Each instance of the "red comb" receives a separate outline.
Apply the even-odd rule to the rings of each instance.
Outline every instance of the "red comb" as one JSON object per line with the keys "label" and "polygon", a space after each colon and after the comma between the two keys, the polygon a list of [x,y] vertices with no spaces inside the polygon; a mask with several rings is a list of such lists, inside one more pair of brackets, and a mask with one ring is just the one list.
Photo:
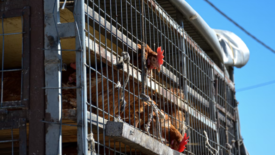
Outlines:
{"label": "red comb", "polygon": [[164,56],[163,55],[164,51],[165,50],[161,51],[161,47],[158,47],[157,50],[157,56],[159,65],[160,67],[163,63],[163,60]]}
{"label": "red comb", "polygon": [[181,152],[183,152],[184,151],[186,147],[184,146],[187,144],[189,137],[188,135],[188,138],[185,132],[184,137],[179,146],[179,147],[178,151]]}

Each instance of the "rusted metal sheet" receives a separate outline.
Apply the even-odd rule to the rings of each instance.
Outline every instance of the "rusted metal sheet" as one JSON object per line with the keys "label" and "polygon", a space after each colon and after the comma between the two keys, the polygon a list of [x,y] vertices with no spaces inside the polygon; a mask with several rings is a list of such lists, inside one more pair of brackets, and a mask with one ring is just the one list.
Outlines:
{"label": "rusted metal sheet", "polygon": [[159,155],[184,155],[172,149],[164,144],[153,138],[133,127],[125,123],[119,122],[113,122],[109,121],[106,125],[106,136],[108,136],[122,142],[127,144],[132,147],[138,149],[142,152],[146,154]]}

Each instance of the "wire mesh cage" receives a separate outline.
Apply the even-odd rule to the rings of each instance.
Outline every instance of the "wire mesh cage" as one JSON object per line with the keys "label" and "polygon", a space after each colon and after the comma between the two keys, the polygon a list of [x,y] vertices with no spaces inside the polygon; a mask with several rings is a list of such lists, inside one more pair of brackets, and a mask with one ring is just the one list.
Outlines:
{"label": "wire mesh cage", "polygon": [[[156,139],[166,145],[177,150],[185,132],[191,133],[193,128],[193,134],[198,135],[188,141],[195,146],[188,147],[186,152],[198,154],[199,153],[207,153],[204,142],[205,140],[204,132],[205,130],[212,145],[214,145],[216,133],[213,129],[214,125],[210,122],[207,127],[206,121],[200,120],[199,117],[203,117],[206,120],[211,121],[213,113],[210,103],[213,103],[212,92],[212,65],[202,57],[199,52],[202,52],[195,43],[183,30],[183,24],[181,27],[165,13],[156,2],[150,1],[94,1],[88,4],[87,14],[91,19],[86,20],[87,25],[93,25],[86,28],[87,36],[89,36],[88,50],[89,60],[87,75],[88,87],[88,99],[90,112],[109,121],[123,121]],[[98,127],[97,132],[98,136],[94,139],[98,143],[96,149],[103,154],[109,149],[116,150],[114,141],[110,140],[107,136],[100,132]],[[164,52],[165,57],[162,66],[154,65],[154,54],[159,46]],[[184,104],[192,109],[192,116],[186,118],[186,108]],[[129,146],[125,153],[131,152],[132,148]],[[123,65],[118,64],[123,60]],[[145,101],[144,96],[150,101]],[[153,56],[149,55],[153,52]]]}
{"label": "wire mesh cage", "polygon": [[[45,87],[41,88],[45,90],[45,118],[41,121],[46,125],[45,142],[45,154],[179,154],[179,151],[183,154],[237,154],[236,139],[235,93],[224,74],[184,29],[184,21],[179,14],[176,21],[155,0],[81,0],[69,1],[49,0],[44,2],[44,53]],[[1,61],[1,113],[6,112],[6,104],[17,105],[13,108],[27,107],[28,93],[28,75],[26,71],[28,64],[26,52],[27,44],[26,17],[12,21],[21,21],[21,31],[5,32],[5,20],[2,16],[2,52],[0,57]],[[8,38],[9,35],[20,35],[21,46],[13,46]],[[8,55],[6,48],[18,48],[15,52],[23,52],[23,54]],[[17,137],[12,137],[0,142],[11,142],[12,148]],[[9,56],[18,59],[15,64],[5,60]],[[4,77],[9,75],[10,71],[18,71],[16,76],[10,75],[6,81]],[[5,92],[5,87],[9,87],[12,92]],[[7,62],[16,66],[5,67]],[[8,85],[10,80],[14,80],[12,87]],[[20,122],[27,122],[23,118],[19,117]],[[12,103],[8,99],[10,93]],[[15,132],[12,128],[11,135]],[[15,89],[11,89],[17,85]]]}

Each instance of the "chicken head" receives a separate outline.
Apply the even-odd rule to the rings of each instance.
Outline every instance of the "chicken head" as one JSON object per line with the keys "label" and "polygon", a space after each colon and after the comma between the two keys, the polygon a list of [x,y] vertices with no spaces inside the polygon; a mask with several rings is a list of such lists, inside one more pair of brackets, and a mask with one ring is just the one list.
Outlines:
{"label": "chicken head", "polygon": [[164,51],[165,50],[161,51],[161,47],[158,47],[157,50],[157,56],[153,55],[148,55],[147,62],[147,66],[149,70],[156,69],[157,69],[158,72],[160,72],[160,68],[163,63],[163,59],[164,57],[163,55]]}
{"label": "chicken head", "polygon": [[174,138],[171,142],[171,148],[180,152],[183,152],[185,150],[186,146],[187,142],[188,144],[189,135],[188,138],[186,133],[185,132],[184,136],[181,141],[179,141],[175,139]]}

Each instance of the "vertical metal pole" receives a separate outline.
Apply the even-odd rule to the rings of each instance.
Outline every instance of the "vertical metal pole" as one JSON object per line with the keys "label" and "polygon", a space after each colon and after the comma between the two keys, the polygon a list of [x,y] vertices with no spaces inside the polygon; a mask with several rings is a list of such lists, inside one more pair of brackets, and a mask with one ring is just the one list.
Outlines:
{"label": "vertical metal pole", "polygon": [[[218,116],[219,110],[216,109],[216,105],[218,101],[218,96],[219,86],[219,82],[218,78],[215,78],[216,83],[215,89],[215,93],[214,98],[215,96],[215,103],[214,101],[215,105],[215,112],[216,128],[216,134],[217,140],[216,138],[217,147],[217,151],[218,149],[220,153],[220,142],[219,135],[220,125]],[[215,75],[213,76],[215,77]]]}
{"label": "vertical metal pole", "polygon": [[[210,95],[211,99],[210,104],[210,114],[211,120],[215,121],[216,123],[216,136],[217,150],[219,150],[219,131],[217,123],[216,105],[216,99],[215,101],[216,93],[216,87],[214,85],[216,79],[215,78],[214,71],[213,67],[211,67],[211,71],[210,72],[211,76],[210,91]],[[216,84],[217,86],[217,81]],[[213,140],[214,142],[214,139]]]}
{"label": "vertical metal pole", "polygon": [[76,28],[76,37],[75,41],[76,45],[76,67],[77,83],[77,87],[79,87],[79,89],[77,89],[77,125],[78,125],[77,129],[78,155],[87,155],[88,153],[87,131],[87,104],[86,106],[87,98],[87,90],[86,69],[85,65],[86,61],[86,52],[85,35],[84,31],[85,27],[85,23],[84,4],[84,0],[76,0],[75,3],[75,8],[74,13]]}
{"label": "vertical metal pole", "polygon": [[141,17],[142,19],[142,26],[141,24],[142,36],[141,38],[142,42],[142,59],[141,57],[142,61],[142,93],[145,93],[145,89],[147,81],[147,77],[146,79],[147,75],[146,63],[145,54],[145,46],[146,48],[145,40],[145,36],[144,31],[145,27],[144,24],[145,26],[144,20],[145,16],[144,18],[144,0],[142,0],[141,3],[142,7],[141,5],[142,11],[141,9],[142,13]]}
{"label": "vertical metal pole", "polygon": [[236,135],[237,143],[238,147],[237,145],[238,151],[238,155],[240,155],[240,122],[239,118],[238,105],[236,107]]}
{"label": "vertical metal pole", "polygon": [[[183,77],[182,77],[184,92],[185,100],[188,101],[188,97],[187,82],[187,69],[186,60],[187,52],[185,46],[185,39],[184,24],[183,20],[182,15],[179,11],[177,14],[177,20],[180,25],[181,25],[182,31],[182,41],[181,39],[182,45],[182,50],[183,52],[180,64],[181,64],[180,69],[183,73]],[[190,122],[188,109],[184,109],[186,110],[185,115],[185,119],[187,126],[190,126]],[[190,136],[190,129],[188,129],[186,130],[187,136]],[[187,150],[190,151],[191,151],[191,146],[189,145],[187,145]]]}
{"label": "vertical metal pole", "polygon": [[[45,87],[48,88],[52,87],[53,88],[61,88],[61,68],[60,63],[61,59],[60,42],[58,35],[56,26],[59,21],[59,0],[44,0],[44,26],[45,24],[44,31],[44,48],[45,50],[44,55],[45,59],[44,63],[45,69]],[[52,122],[61,122],[61,89],[45,89],[46,105],[46,116],[45,120]],[[46,124],[46,149],[45,154],[62,154],[62,137],[60,133],[60,128],[59,124],[54,123],[50,124]]]}
{"label": "vertical metal pole", "polygon": [[216,90],[215,92],[214,81],[215,81],[214,70],[215,69],[211,68],[211,82],[210,86],[211,84],[210,88],[211,92],[210,92],[212,100],[210,102],[210,114],[211,120],[216,121],[216,111],[215,98],[215,94]]}
{"label": "vertical metal pole", "polygon": [[[226,144],[225,142],[226,146],[229,142],[228,128],[227,119],[227,115],[228,107],[227,103],[228,105],[227,100],[227,89],[226,80],[226,76],[225,71],[226,73],[226,68],[223,62],[223,69],[224,75],[223,73],[224,77],[223,81],[224,83],[224,94],[225,110],[225,126],[226,140]],[[230,153],[230,149],[225,150],[229,153]]]}

